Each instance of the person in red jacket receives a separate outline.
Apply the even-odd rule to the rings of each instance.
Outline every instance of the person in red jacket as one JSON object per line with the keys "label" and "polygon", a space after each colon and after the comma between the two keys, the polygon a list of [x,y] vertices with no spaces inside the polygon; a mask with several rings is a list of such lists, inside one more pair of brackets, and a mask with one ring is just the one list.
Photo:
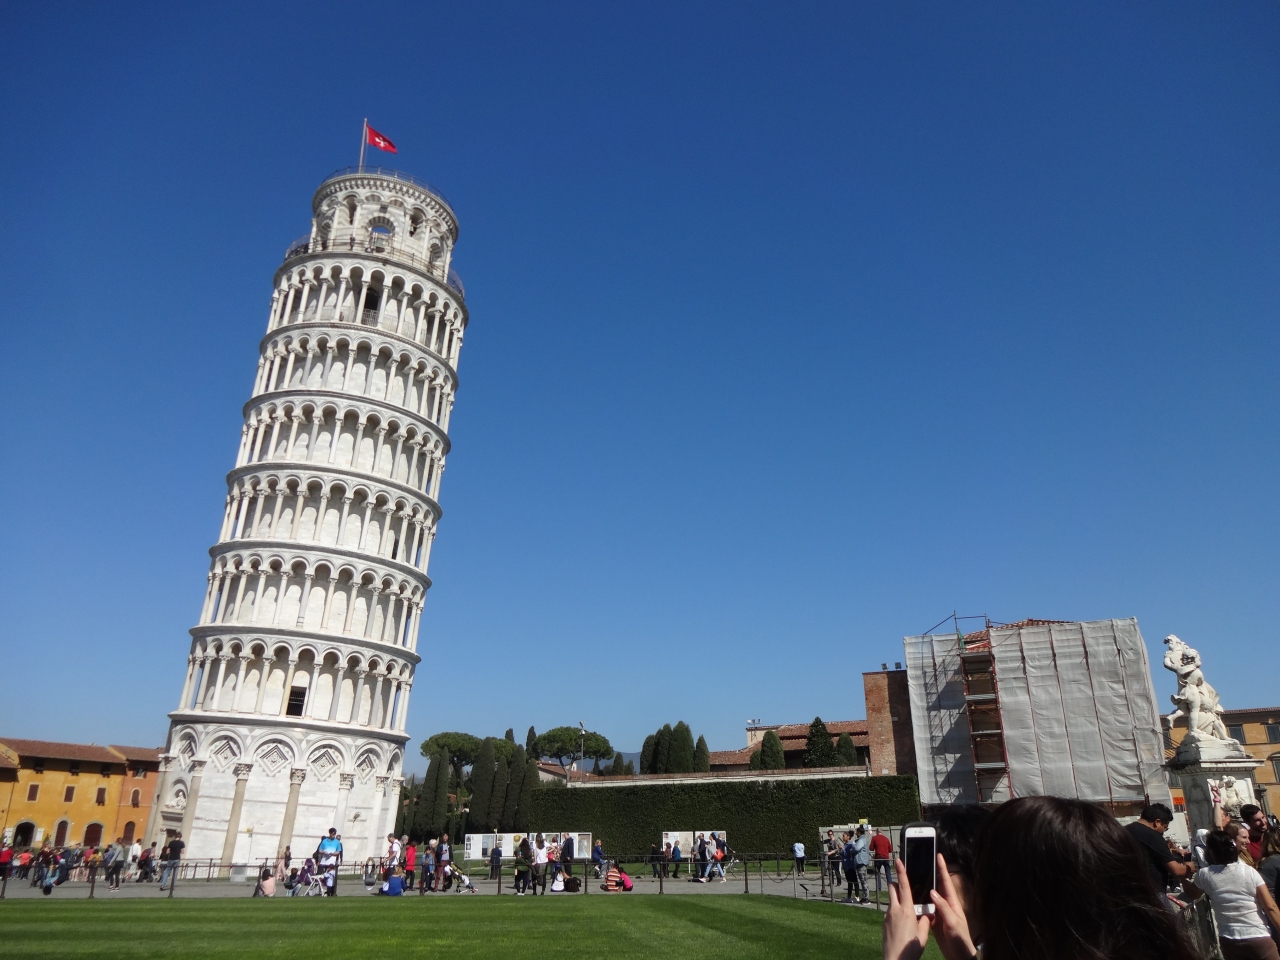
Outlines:
{"label": "person in red jacket", "polygon": [[893,853],[893,847],[889,838],[881,833],[880,828],[875,828],[870,843],[870,850],[872,857],[873,877],[878,871],[883,870],[885,887],[887,887],[891,880],[890,870]]}

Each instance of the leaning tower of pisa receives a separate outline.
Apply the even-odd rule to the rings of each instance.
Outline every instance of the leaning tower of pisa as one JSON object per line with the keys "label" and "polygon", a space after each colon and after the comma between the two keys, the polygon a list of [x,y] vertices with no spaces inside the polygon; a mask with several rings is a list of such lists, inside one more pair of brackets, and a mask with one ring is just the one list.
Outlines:
{"label": "leaning tower of pisa", "polygon": [[234,467],[198,625],[192,628],[186,679],[171,724],[150,832],[152,840],[181,829],[189,857],[240,863],[273,856],[287,844],[306,851],[332,826],[342,835],[348,861],[380,850],[380,841],[395,823],[410,698],[431,548],[440,514],[439,497],[466,313],[462,286],[450,264],[459,224],[441,193],[404,174],[367,169],[342,170],[324,181],[313,197],[311,233],[290,245],[274,277],[274,290]]}

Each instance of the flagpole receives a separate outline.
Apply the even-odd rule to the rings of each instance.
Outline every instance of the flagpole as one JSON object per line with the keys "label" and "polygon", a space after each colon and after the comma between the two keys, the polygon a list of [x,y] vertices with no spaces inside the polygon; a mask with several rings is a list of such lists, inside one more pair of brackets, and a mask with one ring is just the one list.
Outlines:
{"label": "flagpole", "polygon": [[365,147],[368,139],[367,134],[368,126],[366,117],[363,122],[361,143],[359,159],[358,172],[363,172],[363,160],[365,151]]}

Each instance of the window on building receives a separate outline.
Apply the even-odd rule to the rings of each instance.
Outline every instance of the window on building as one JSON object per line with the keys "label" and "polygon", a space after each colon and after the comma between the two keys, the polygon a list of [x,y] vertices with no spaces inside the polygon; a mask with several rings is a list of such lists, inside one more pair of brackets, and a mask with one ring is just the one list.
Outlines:
{"label": "window on building", "polygon": [[64,803],[71,803],[74,801],[75,787],[73,786],[66,786],[64,792]]}
{"label": "window on building", "polygon": [[110,764],[102,764],[100,771],[101,776],[105,777],[109,777],[112,773],[112,769]]}
{"label": "window on building", "polygon": [[1227,725],[1229,736],[1243,744],[1245,742],[1244,725]]}
{"label": "window on building", "polygon": [[128,821],[125,825],[122,839],[124,844],[132,844],[134,840],[134,836],[136,831],[136,825],[134,821]]}
{"label": "window on building", "polygon": [[35,758],[33,761],[33,771],[38,774],[43,774],[45,771],[45,760],[42,758]]}
{"label": "window on building", "polygon": [[133,779],[145,779],[146,775],[146,771],[145,768],[135,767],[132,772]]}
{"label": "window on building", "polygon": [[93,823],[86,827],[84,838],[84,845],[90,847],[96,847],[101,844],[103,829],[103,825],[99,823]]}
{"label": "window on building", "polygon": [[1267,723],[1266,728],[1267,738],[1269,743],[1280,743],[1280,723]]}
{"label": "window on building", "polygon": [[37,800],[39,791],[39,785],[34,783],[28,785],[27,798],[27,802],[34,802]]}
{"label": "window on building", "polygon": [[69,774],[72,776],[78,776],[80,773],[80,766],[79,762],[74,761],[69,764]]}
{"label": "window on building", "polygon": [[1272,760],[1274,779],[1278,782],[1280,782],[1280,758],[1276,758]]}
{"label": "window on building", "polygon": [[105,806],[107,797],[107,790],[104,786],[97,789],[95,801],[97,805]]}
{"label": "window on building", "polygon": [[140,806],[140,790],[134,789],[131,794],[130,805],[135,808]]}
{"label": "window on building", "polygon": [[296,686],[291,688],[288,700],[286,711],[286,716],[302,716],[303,714],[306,697],[306,688]]}
{"label": "window on building", "polygon": [[65,820],[60,820],[56,826],[54,841],[54,847],[61,848],[66,844],[67,836],[70,824]]}

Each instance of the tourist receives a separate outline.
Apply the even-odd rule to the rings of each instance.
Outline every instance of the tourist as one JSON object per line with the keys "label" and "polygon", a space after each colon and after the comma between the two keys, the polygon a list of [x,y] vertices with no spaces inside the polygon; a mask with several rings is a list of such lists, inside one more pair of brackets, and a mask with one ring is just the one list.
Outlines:
{"label": "tourist", "polygon": [[591,857],[594,869],[597,880],[603,876],[607,862],[602,847],[602,840],[596,839],[593,846]]}
{"label": "tourist", "polygon": [[845,843],[842,851],[847,887],[846,902],[869,903],[867,868],[870,862],[869,844],[865,826],[859,825],[854,834],[844,833]]}
{"label": "tourist", "polygon": [[23,849],[17,856],[16,861],[18,865],[17,879],[22,880],[28,879],[31,863],[33,859],[33,853],[28,849]]}
{"label": "tourist", "polygon": [[718,871],[722,882],[727,882],[724,865],[728,858],[729,850],[727,842],[723,836],[718,836],[716,832],[712,832],[709,850],[710,860],[708,865],[707,878],[709,883],[712,873]]}
{"label": "tourist", "polygon": [[402,868],[396,862],[389,870],[386,878],[379,888],[375,889],[374,894],[388,896],[401,896],[404,891],[404,878]]}
{"label": "tourist", "polygon": [[298,874],[290,893],[291,896],[302,896],[307,895],[316,873],[316,865],[313,858],[308,857],[304,861],[304,866]]}
{"label": "tourist", "polygon": [[872,869],[879,887],[880,872],[883,871],[884,882],[887,888],[892,879],[890,870],[893,856],[893,846],[888,837],[883,835],[879,828],[874,828],[873,833],[869,840],[869,847],[872,859]]}
{"label": "tourist", "polygon": [[385,871],[389,877],[393,868],[399,867],[399,858],[402,848],[398,837],[392,833],[388,833],[387,838],[387,865],[385,865]]}
{"label": "tourist", "polygon": [[[941,854],[937,857],[937,890],[930,895],[937,913],[917,917],[909,891],[891,883],[883,936],[883,956],[888,960],[918,960],[932,932],[944,960],[973,960],[980,938],[983,960],[1198,960],[1199,954],[1188,930],[1153,887],[1140,849],[1102,805],[1072,799],[1032,797],[1009,800],[993,813],[981,831],[973,857],[973,903],[962,902]],[[980,923],[976,930],[970,928],[965,909],[975,912]],[[905,866],[897,860],[898,877],[905,877]]]}
{"label": "tourist", "polygon": [[1209,830],[1202,827],[1196,831],[1192,841],[1191,854],[1197,869],[1203,869],[1208,864],[1206,844],[1206,840]]}
{"label": "tourist", "polygon": [[805,845],[800,840],[794,842],[792,847],[796,870],[797,874],[802,875],[805,873]]}
{"label": "tourist", "polygon": [[528,886],[530,873],[533,861],[533,854],[527,837],[519,839],[515,860],[515,887],[517,895],[523,896]]}
{"label": "tourist", "polygon": [[669,875],[669,867],[672,857],[672,844],[668,842],[664,844],[664,848],[661,854],[661,877],[666,879]]}
{"label": "tourist", "polygon": [[1272,826],[1268,828],[1263,837],[1261,851],[1261,858],[1256,868],[1262,876],[1274,898],[1280,901],[1280,828]]}
{"label": "tourist", "polygon": [[328,896],[337,896],[337,873],[343,858],[343,846],[335,828],[330,827],[327,836],[321,839],[316,849],[316,860],[323,877],[325,892]]}
{"label": "tourist", "polygon": [[537,833],[533,849],[532,886],[535,897],[541,887],[544,896],[546,892],[546,877],[548,858],[548,851],[542,833]]}
{"label": "tourist", "polygon": [[14,850],[12,844],[8,842],[4,842],[3,846],[0,846],[0,880],[7,879],[14,859]]}
{"label": "tourist", "polygon": [[403,859],[405,874],[406,890],[413,890],[416,879],[417,845],[410,842],[406,834],[402,839],[404,853]]}
{"label": "tourist", "polygon": [[1245,804],[1240,809],[1241,822],[1248,829],[1249,837],[1249,854],[1255,865],[1261,862],[1262,856],[1262,840],[1270,825],[1267,815],[1256,804]]}
{"label": "tourist", "polygon": [[136,882],[150,882],[154,879],[156,858],[156,842],[152,842],[150,846],[142,851],[138,860],[139,872]]}
{"label": "tourist", "polygon": [[649,860],[651,864],[652,875],[655,880],[659,877],[660,871],[659,865],[661,857],[657,842],[651,844],[649,856]]}
{"label": "tourist", "polygon": [[1256,869],[1244,862],[1238,839],[1225,829],[1210,831],[1206,841],[1210,865],[1194,877],[1192,885],[1210,898],[1218,930],[1220,947],[1224,960],[1280,960],[1280,956],[1267,924],[1269,920],[1273,929],[1280,930],[1280,910],[1264,879]]}
{"label": "tourist", "polygon": [[166,888],[166,878],[172,886],[180,865],[181,855],[185,847],[181,832],[175,832],[174,836],[165,847],[160,880],[158,889],[163,892]]}
{"label": "tourist", "polygon": [[435,892],[435,854],[436,844],[433,839],[427,843],[422,853],[423,862],[420,881],[418,887],[420,896],[429,891]]}
{"label": "tourist", "polygon": [[118,891],[120,887],[120,880],[121,874],[127,862],[128,856],[127,848],[123,845],[123,838],[118,837],[114,843],[109,846],[105,861],[107,865],[106,879],[109,891]]}
{"label": "tourist", "polygon": [[128,853],[128,871],[126,879],[131,880],[136,880],[139,869],[138,865],[142,854],[142,846],[140,841],[136,837],[130,846]]}
{"label": "tourist", "polygon": [[1143,851],[1148,873],[1156,890],[1164,894],[1172,878],[1178,880],[1193,877],[1197,869],[1195,863],[1184,863],[1169,847],[1163,836],[1172,821],[1173,815],[1165,803],[1155,803],[1145,807],[1137,821],[1129,824],[1124,828]]}
{"label": "tourist", "polygon": [[252,893],[252,897],[273,897],[275,892],[276,882],[274,875],[274,871],[270,868],[263,868],[258,881]]}
{"label": "tourist", "polygon": [[673,842],[671,848],[671,859],[674,865],[672,873],[672,879],[678,879],[680,866],[682,861],[682,853],[678,836]]}
{"label": "tourist", "polygon": [[495,840],[494,845],[489,853],[489,880],[500,880],[502,855],[501,845]]}
{"label": "tourist", "polygon": [[572,863],[576,855],[576,848],[575,839],[572,834],[565,834],[560,847],[560,854],[559,859],[564,871],[566,877],[572,876]]}
{"label": "tourist", "polygon": [[443,834],[439,840],[436,851],[435,887],[437,891],[441,890],[445,868],[452,860],[448,836]]}
{"label": "tourist", "polygon": [[612,893],[622,891],[622,874],[616,863],[609,863],[605,877],[605,881],[602,885],[602,890]]}
{"label": "tourist", "polygon": [[298,868],[292,868],[283,883],[284,888],[288,897],[296,896],[300,881],[300,874]]}
{"label": "tourist", "polygon": [[835,836],[834,830],[829,829],[823,847],[825,858],[825,864],[830,875],[830,882],[833,887],[839,887],[841,883],[841,860],[843,845]]}
{"label": "tourist", "polygon": [[102,866],[103,859],[101,850],[90,848],[85,855],[86,877],[91,883],[96,883],[96,878],[99,870]]}
{"label": "tourist", "polygon": [[1230,822],[1224,829],[1237,845],[1240,855],[1240,860],[1247,865],[1256,868],[1257,864],[1253,856],[1249,828],[1239,822]]}
{"label": "tourist", "polygon": [[963,908],[968,925],[975,942],[982,942],[981,921],[975,909],[974,863],[979,835],[991,816],[991,810],[976,804],[957,804],[944,807],[934,820],[938,852],[943,858],[958,901]]}

